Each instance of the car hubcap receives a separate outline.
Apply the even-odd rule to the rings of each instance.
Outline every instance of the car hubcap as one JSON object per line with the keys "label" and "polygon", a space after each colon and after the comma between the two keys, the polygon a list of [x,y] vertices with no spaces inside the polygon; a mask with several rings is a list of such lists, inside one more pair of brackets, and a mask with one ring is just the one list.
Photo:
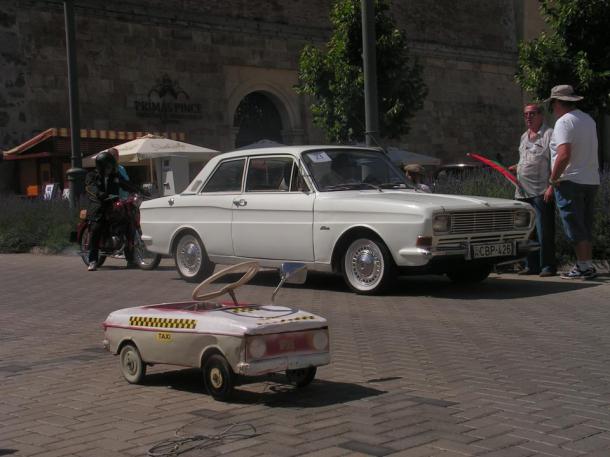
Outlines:
{"label": "car hubcap", "polygon": [[137,361],[136,361],[134,356],[131,352],[127,352],[125,356],[124,363],[125,368],[127,372],[131,375],[135,375],[137,371]]}
{"label": "car hubcap", "polygon": [[187,275],[194,275],[199,271],[202,260],[201,249],[197,241],[189,237],[181,243],[179,251],[179,260],[181,268]]}
{"label": "car hubcap", "polygon": [[349,247],[346,257],[346,271],[351,284],[360,289],[364,290],[371,289],[377,286],[383,277],[384,269],[384,265],[383,256],[378,246],[373,242],[369,240],[358,240]]}
{"label": "car hubcap", "polygon": [[218,389],[222,387],[223,381],[223,377],[221,372],[220,369],[219,369],[215,367],[210,370],[210,376],[209,374],[211,384],[213,388]]}

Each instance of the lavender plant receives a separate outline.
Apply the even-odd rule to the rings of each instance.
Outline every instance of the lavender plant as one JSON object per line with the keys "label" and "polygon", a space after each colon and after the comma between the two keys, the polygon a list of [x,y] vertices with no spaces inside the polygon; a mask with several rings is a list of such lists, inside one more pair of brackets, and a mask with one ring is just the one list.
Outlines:
{"label": "lavender plant", "polygon": [[61,200],[46,201],[38,199],[25,199],[14,196],[0,196],[0,252],[27,252],[34,247],[40,247],[52,252],[57,252],[69,245],[69,235],[74,226],[70,213],[68,202]]}
{"label": "lavender plant", "polygon": [[[469,195],[514,199],[514,188],[507,180],[497,173],[493,173],[488,170],[481,170],[446,178],[437,182],[434,187],[436,193],[442,193],[460,195]],[[606,168],[601,174],[601,183],[596,197],[595,208],[595,218],[593,236],[594,259],[607,261],[610,257],[610,169]],[[558,213],[556,213],[556,255],[560,264],[566,264],[574,261],[574,253],[572,244],[566,239]]]}

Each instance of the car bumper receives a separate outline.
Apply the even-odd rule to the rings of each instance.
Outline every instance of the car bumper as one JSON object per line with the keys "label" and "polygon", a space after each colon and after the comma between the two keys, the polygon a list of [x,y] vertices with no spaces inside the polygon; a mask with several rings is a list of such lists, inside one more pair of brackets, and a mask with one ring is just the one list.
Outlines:
{"label": "car bumper", "polygon": [[481,241],[474,242],[467,240],[461,240],[453,244],[449,243],[439,246],[424,248],[408,248],[400,250],[399,254],[401,258],[407,261],[398,265],[405,268],[412,267],[420,273],[427,272],[437,272],[443,269],[443,265],[451,265],[473,263],[479,263],[495,264],[524,258],[531,252],[541,249],[539,243],[531,240],[511,240],[514,244],[513,255],[483,258],[476,259],[472,257],[472,244],[480,243]]}
{"label": "car bumper", "polygon": [[237,364],[236,371],[237,374],[247,376],[255,376],[288,370],[300,369],[309,367],[326,365],[330,363],[330,353],[325,353],[300,355],[272,358],[274,359],[252,361],[248,362],[241,362]]}

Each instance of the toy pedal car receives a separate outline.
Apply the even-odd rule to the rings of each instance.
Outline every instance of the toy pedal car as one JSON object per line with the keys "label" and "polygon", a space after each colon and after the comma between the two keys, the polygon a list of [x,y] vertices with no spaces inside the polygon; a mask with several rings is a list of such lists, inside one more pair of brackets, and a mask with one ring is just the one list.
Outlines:
{"label": "toy pedal car", "polygon": [[[194,289],[191,301],[126,308],[111,313],[103,324],[105,335],[104,345],[111,353],[120,355],[120,366],[124,377],[128,382],[138,384],[144,379],[147,364],[167,364],[202,368],[205,387],[215,399],[224,400],[230,398],[237,376],[249,377],[285,371],[288,382],[302,388],[312,382],[316,373],[316,367],[328,364],[330,360],[328,327],[326,319],[308,312],[277,305],[239,304],[233,291],[254,277],[259,269],[258,262],[245,262],[227,268],[211,276]],[[273,292],[272,301],[284,282],[303,283],[307,274],[304,264],[284,263],[281,269],[281,282]],[[221,277],[246,269],[239,281],[225,285],[219,290],[201,294],[201,290]],[[233,303],[219,303],[207,301],[227,293],[232,297]]]}

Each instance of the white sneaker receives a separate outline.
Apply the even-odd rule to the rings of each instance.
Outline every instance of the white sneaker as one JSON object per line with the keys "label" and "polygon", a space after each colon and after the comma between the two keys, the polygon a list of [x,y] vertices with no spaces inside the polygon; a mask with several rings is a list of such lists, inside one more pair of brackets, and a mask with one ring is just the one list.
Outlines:
{"label": "white sneaker", "polygon": [[93,261],[94,262],[90,262],[88,266],[88,271],[96,271],[97,269],[97,262]]}

